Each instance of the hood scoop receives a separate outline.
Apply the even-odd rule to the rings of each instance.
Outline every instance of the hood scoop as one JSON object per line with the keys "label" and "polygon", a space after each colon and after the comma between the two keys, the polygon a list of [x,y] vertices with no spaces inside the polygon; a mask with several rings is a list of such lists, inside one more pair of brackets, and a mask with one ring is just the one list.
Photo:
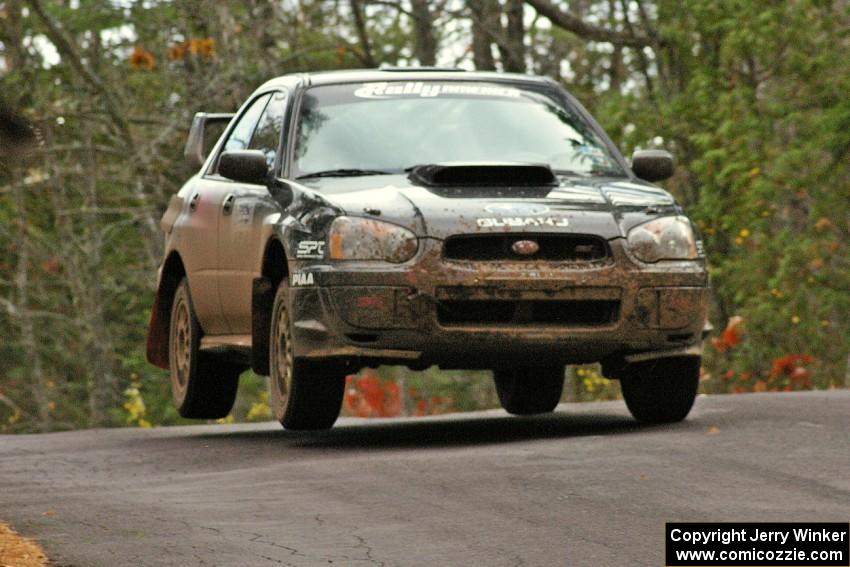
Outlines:
{"label": "hood scoop", "polygon": [[460,163],[448,163],[426,164],[413,167],[410,171],[409,179],[415,184],[437,188],[464,187],[487,188],[530,188],[553,187],[558,185],[558,180],[548,165],[521,163],[464,162]]}

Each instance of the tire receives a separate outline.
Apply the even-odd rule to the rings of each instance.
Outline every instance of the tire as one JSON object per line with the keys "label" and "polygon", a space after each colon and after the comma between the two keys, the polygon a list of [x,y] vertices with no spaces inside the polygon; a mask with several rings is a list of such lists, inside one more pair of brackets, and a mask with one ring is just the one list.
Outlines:
{"label": "tire", "polygon": [[563,367],[520,367],[507,369],[494,370],[494,379],[499,400],[503,408],[508,412],[515,415],[527,415],[552,412],[560,401],[564,380],[564,372]]}
{"label": "tire", "polygon": [[172,302],[169,335],[169,359],[172,391],[174,402],[180,415],[185,418],[198,419],[219,419],[227,416],[233,406],[236,396],[241,368],[217,355],[199,351],[202,332],[193,308],[187,280],[184,278],[179,284]]}
{"label": "tire", "polygon": [[691,410],[697,394],[701,357],[672,357],[630,364],[624,369],[621,379],[621,387],[626,404],[631,413],[636,420],[643,423],[672,423],[682,421]]}
{"label": "tire", "polygon": [[291,325],[288,307],[288,287],[285,281],[279,285],[274,300],[269,345],[270,391],[270,403],[273,414],[284,428],[298,430],[317,430],[331,428],[340,413],[345,387],[345,372],[339,365],[302,360],[293,356]]}

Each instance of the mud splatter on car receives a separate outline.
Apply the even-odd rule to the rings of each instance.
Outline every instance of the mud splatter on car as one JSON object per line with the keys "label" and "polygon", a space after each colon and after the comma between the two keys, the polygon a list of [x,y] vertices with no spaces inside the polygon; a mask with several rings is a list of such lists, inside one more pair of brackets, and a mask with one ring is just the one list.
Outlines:
{"label": "mud splatter on car", "polygon": [[[346,373],[381,364],[493,370],[500,401],[510,413],[525,414],[553,411],[560,397],[565,364],[601,362],[606,375],[621,380],[627,405],[639,421],[679,421],[688,414],[696,393],[708,295],[708,277],[698,232],[669,193],[652,184],[673,174],[673,157],[661,150],[638,151],[628,164],[594,120],[573,97],[551,80],[531,76],[421,69],[285,75],[261,86],[235,115],[199,113],[194,120],[185,153],[199,170],[172,199],[162,221],[167,247],[149,330],[147,358],[171,372],[175,401],[182,416],[220,418],[232,407],[239,373],[248,367],[271,377],[273,412],[286,428],[330,428],[339,413]],[[203,154],[205,127],[224,120],[230,124],[208,157]]]}

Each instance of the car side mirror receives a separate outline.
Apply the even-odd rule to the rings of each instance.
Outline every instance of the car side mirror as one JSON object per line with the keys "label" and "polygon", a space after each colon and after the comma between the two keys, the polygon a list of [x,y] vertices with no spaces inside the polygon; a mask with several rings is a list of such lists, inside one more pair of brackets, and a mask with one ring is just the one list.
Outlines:
{"label": "car side mirror", "polygon": [[217,173],[226,178],[241,182],[253,184],[267,184],[269,175],[269,167],[264,153],[259,150],[230,150],[220,154]]}
{"label": "car side mirror", "polygon": [[636,176],[644,180],[652,182],[667,179],[673,175],[674,169],[674,160],[672,155],[665,150],[651,149],[649,150],[638,150],[633,153],[631,167]]}
{"label": "car side mirror", "polygon": [[223,126],[230,122],[235,115],[231,113],[210,113],[198,112],[194,116],[188,137],[184,149],[184,157],[189,165],[195,169],[199,169],[204,163],[206,159],[206,149],[210,140],[208,140],[210,126],[217,125]]}

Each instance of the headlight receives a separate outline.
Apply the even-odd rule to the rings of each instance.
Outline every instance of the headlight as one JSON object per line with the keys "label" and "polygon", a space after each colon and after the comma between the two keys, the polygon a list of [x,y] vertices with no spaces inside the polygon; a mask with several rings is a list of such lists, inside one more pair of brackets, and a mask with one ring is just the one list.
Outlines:
{"label": "headlight", "polygon": [[338,217],[331,225],[328,236],[330,259],[335,260],[377,260],[395,263],[401,263],[410,259],[416,254],[418,247],[418,240],[414,233],[404,228],[384,222],[369,219],[353,217]]}
{"label": "headlight", "polygon": [[692,260],[699,257],[694,233],[687,218],[682,216],[658,218],[657,219],[635,227],[628,233],[628,246],[632,253],[642,261],[651,263],[661,260]]}

